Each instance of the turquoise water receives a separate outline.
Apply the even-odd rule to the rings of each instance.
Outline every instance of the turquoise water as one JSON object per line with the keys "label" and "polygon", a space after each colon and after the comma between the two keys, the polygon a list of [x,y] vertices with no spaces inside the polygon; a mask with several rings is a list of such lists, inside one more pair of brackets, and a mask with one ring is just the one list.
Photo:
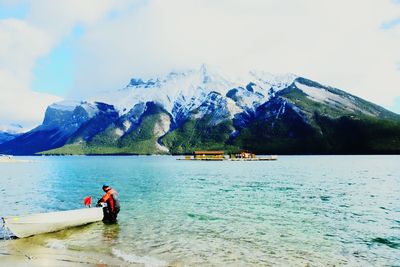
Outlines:
{"label": "turquoise water", "polygon": [[135,263],[151,266],[174,265],[219,265],[328,266],[332,265],[367,266],[399,266],[400,259],[400,156],[281,156],[276,162],[214,162],[178,161],[173,157],[162,156],[134,157],[33,157],[35,163],[0,163],[0,190],[2,197],[0,216],[80,208],[84,197],[90,195],[96,199],[102,196],[101,187],[102,183],[109,183],[119,192],[122,206],[118,225],[105,225],[98,223],[87,226],[27,239],[28,243],[36,240],[45,247],[58,248],[114,257],[129,263]]}

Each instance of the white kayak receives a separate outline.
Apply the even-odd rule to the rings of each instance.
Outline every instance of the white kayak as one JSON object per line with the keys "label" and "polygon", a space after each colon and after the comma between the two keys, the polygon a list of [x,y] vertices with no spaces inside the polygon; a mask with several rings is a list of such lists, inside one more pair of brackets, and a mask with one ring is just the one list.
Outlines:
{"label": "white kayak", "polygon": [[6,226],[13,234],[19,238],[22,238],[34,235],[58,231],[71,227],[83,225],[103,220],[103,212],[102,207],[94,207],[92,208],[86,208],[73,210],[54,212],[36,214],[21,216],[4,217],[3,220]]}

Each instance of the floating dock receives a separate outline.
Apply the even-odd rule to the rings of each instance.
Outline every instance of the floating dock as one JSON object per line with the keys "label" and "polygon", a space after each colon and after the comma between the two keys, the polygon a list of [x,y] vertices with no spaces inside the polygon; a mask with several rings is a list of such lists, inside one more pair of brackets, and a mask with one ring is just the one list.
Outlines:
{"label": "floating dock", "polygon": [[275,155],[273,155],[268,157],[252,158],[230,158],[226,160],[235,161],[273,161],[278,159],[279,158]]}
{"label": "floating dock", "polygon": [[227,155],[224,154],[224,151],[194,151],[192,156],[186,156],[183,158],[177,158],[177,160],[189,160],[212,161],[273,161],[278,159],[278,155],[273,155],[265,157],[257,157],[256,154],[252,153],[248,151],[242,151],[239,153]]}

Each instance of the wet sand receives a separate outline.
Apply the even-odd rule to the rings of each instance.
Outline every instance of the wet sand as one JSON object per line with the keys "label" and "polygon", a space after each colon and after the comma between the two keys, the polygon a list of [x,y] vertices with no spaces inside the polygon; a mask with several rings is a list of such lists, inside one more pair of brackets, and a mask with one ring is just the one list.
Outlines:
{"label": "wet sand", "polygon": [[122,260],[111,255],[84,252],[61,249],[47,248],[33,244],[29,246],[20,246],[18,240],[11,240],[7,241],[0,241],[0,242],[4,243],[0,245],[0,261],[2,266],[144,266],[137,264],[133,264]]}
{"label": "wet sand", "polygon": [[[19,239],[10,239],[9,231],[0,231],[0,266],[143,266],[171,266],[170,264],[159,261],[149,261],[146,257],[142,257],[130,254],[125,255],[124,253],[114,249],[113,244],[119,233],[119,225],[106,225],[101,222],[66,229],[61,231],[33,236]],[[92,243],[91,238],[102,240],[101,244],[98,242]],[[93,233],[92,237],[83,236],[89,232]],[[175,266],[183,266],[178,264],[172,264]]]}
{"label": "wet sand", "polygon": [[[184,265],[177,263],[169,263],[150,258],[137,256],[133,254],[120,251],[113,248],[114,241],[119,230],[119,225],[103,225],[103,223],[96,223],[79,227],[69,228],[58,232],[43,234],[25,238],[17,239],[10,239],[9,235],[3,233],[2,239],[0,239],[0,266],[102,266],[150,266],[154,267],[169,266],[180,267]],[[93,244],[89,237],[82,236],[88,232],[94,232],[94,235],[102,240],[102,243]]]}

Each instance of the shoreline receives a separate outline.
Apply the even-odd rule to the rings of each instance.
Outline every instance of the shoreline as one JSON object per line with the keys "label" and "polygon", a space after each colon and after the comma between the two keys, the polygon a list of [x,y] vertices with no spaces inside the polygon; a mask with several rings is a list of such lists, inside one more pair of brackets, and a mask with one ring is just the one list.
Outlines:
{"label": "shoreline", "polygon": [[12,157],[13,158],[6,158],[4,159],[0,158],[0,163],[33,163],[36,161],[32,160],[16,159]]}
{"label": "shoreline", "polygon": [[18,239],[14,240],[2,241],[6,243],[0,246],[0,262],[5,266],[142,266],[144,265],[128,262],[121,258],[111,254],[94,252],[79,251],[75,251],[62,248],[62,249],[43,247],[44,246],[30,244],[30,246],[18,244]]}
{"label": "shoreline", "polygon": [[[105,157],[109,156],[126,157],[175,157],[194,156],[191,154],[57,154],[45,155],[33,154],[31,155],[13,155],[12,158],[31,157],[88,157],[100,157],[104,156]],[[279,156],[277,157],[284,156],[302,156],[306,157],[321,156],[400,156],[400,154],[273,154]],[[269,157],[271,154],[257,154],[258,157],[267,156]],[[26,160],[14,159],[14,161],[23,161],[36,162],[33,160]],[[8,162],[5,159],[3,162]],[[2,161],[0,157],[0,164]]]}

